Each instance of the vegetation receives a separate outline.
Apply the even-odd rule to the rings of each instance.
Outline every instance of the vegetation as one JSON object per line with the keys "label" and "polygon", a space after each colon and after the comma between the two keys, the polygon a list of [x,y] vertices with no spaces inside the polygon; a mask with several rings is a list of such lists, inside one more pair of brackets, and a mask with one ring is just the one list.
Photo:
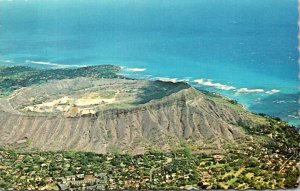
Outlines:
{"label": "vegetation", "polygon": [[[180,141],[180,147],[168,153],[162,152],[158,148],[153,148],[144,154],[134,156],[123,154],[117,146],[112,146],[108,149],[111,153],[105,155],[88,152],[62,151],[58,152],[42,151],[25,151],[21,148],[0,148],[0,189],[62,189],[62,184],[68,188],[87,188],[99,183],[99,174],[104,174],[107,180],[103,187],[107,189],[189,189],[193,188],[200,189],[263,189],[296,188],[299,183],[299,158],[300,148],[299,143],[300,135],[296,128],[291,126],[277,118],[266,117],[264,114],[252,115],[258,119],[262,118],[264,123],[253,124],[244,120],[234,124],[243,128],[250,135],[243,138],[235,144],[223,142],[222,151],[214,151],[210,148],[200,148],[192,143],[185,140]],[[34,84],[44,83],[50,80],[74,78],[81,76],[99,78],[116,78],[119,67],[104,65],[75,69],[44,70],[26,67],[12,67],[0,68],[0,96],[8,95],[14,90]],[[211,100],[242,111],[242,107],[235,101],[226,99],[216,94],[205,92]],[[27,144],[32,144],[32,140],[28,140]],[[205,153],[206,149],[211,151]]]}
{"label": "vegetation", "polygon": [[250,122],[244,121],[240,121],[239,120],[238,125],[242,127],[250,134],[254,136],[258,136],[267,137],[268,139],[267,143],[265,144],[272,145],[276,151],[277,150],[281,150],[283,152],[289,153],[296,152],[300,152],[299,148],[299,144],[300,136],[299,131],[296,127],[288,125],[286,122],[282,121],[278,118],[264,117],[267,121],[267,123],[254,126]]}
{"label": "vegetation", "polygon": [[106,65],[101,65],[97,66],[93,66],[81,68],[56,69],[41,69],[30,67],[21,66],[9,67],[0,67],[0,97],[8,95],[13,91],[18,89],[22,87],[26,87],[30,86],[34,84],[39,84],[44,83],[50,80],[71,79],[78,77],[82,77],[105,78],[114,78],[121,77],[117,75],[120,69],[118,66]]}
{"label": "vegetation", "polygon": [[236,100],[229,100],[229,102],[235,105],[239,104],[238,103]]}
{"label": "vegetation", "polygon": [[[66,178],[73,176],[82,176],[84,180],[93,178],[98,173],[104,173],[108,180],[104,185],[106,189],[187,189],[191,188],[204,189],[266,189],[293,188],[297,187],[299,183],[298,178],[300,174],[299,170],[297,166],[299,162],[299,146],[291,147],[291,152],[287,152],[278,148],[276,144],[271,144],[263,146],[256,142],[247,139],[241,141],[238,148],[233,147],[232,144],[224,145],[225,151],[221,153],[198,153],[190,149],[188,143],[182,142],[181,147],[177,150],[167,153],[163,153],[156,149],[152,149],[143,155],[132,156],[127,154],[120,154],[118,153],[105,155],[88,152],[74,152],[70,151],[54,152],[26,152],[15,149],[3,148],[0,149],[0,157],[1,163],[0,170],[0,189],[59,189],[58,184],[62,181],[60,177]],[[81,188],[92,184],[84,184],[80,181],[69,185],[73,188]],[[203,152],[206,148],[201,148]]]}

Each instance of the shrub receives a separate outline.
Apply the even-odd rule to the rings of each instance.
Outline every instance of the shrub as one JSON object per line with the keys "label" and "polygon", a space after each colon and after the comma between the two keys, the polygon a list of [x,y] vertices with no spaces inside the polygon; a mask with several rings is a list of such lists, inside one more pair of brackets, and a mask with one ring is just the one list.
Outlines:
{"label": "shrub", "polygon": [[121,154],[121,150],[117,145],[113,145],[108,149],[111,154],[116,155],[120,155]]}
{"label": "shrub", "polygon": [[229,100],[230,103],[236,105],[239,103],[235,100]]}
{"label": "shrub", "polygon": [[278,117],[274,117],[273,119],[277,121],[281,121],[282,120]]}
{"label": "shrub", "polygon": [[267,116],[266,114],[262,113],[259,113],[257,114],[264,117]]}

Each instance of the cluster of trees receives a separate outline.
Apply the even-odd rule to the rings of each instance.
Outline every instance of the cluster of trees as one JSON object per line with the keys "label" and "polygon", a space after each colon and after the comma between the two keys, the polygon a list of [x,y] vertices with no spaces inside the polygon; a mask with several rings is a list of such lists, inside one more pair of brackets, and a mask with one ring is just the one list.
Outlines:
{"label": "cluster of trees", "polygon": [[[152,150],[142,155],[133,156],[125,154],[114,154],[102,155],[89,152],[35,152],[27,153],[4,149],[1,150],[2,162],[6,169],[0,172],[0,188],[7,189],[11,188],[18,189],[26,189],[33,188],[38,189],[44,186],[55,185],[54,178],[80,174],[106,173],[109,181],[107,187],[109,189],[131,189],[135,188],[146,189],[160,189],[183,188],[188,185],[199,187],[203,189],[210,188],[246,188],[292,188],[297,185],[297,179],[300,175],[297,167],[297,159],[293,158],[289,159],[289,167],[284,171],[280,171],[283,162],[288,160],[280,155],[275,158],[271,155],[264,159],[265,155],[259,149],[249,150],[246,145],[241,145],[240,150],[229,150],[222,160],[216,160],[212,154],[192,154],[190,145],[183,142],[179,150],[168,153],[163,153],[158,150]],[[270,159],[274,162],[269,164]],[[51,179],[52,181],[45,181]]]}

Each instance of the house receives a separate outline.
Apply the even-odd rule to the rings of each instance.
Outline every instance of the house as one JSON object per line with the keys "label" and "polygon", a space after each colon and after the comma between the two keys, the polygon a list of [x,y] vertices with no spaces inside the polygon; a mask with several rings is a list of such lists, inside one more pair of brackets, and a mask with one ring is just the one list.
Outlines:
{"label": "house", "polygon": [[67,190],[68,188],[68,186],[66,184],[62,183],[57,183],[57,187],[58,186],[60,190]]}
{"label": "house", "polygon": [[73,175],[71,176],[66,176],[66,180],[69,181],[75,181],[76,177]]}
{"label": "house", "polygon": [[83,180],[85,176],[83,175],[85,174],[77,174],[76,177],[78,180]]}
{"label": "house", "polygon": [[225,157],[221,155],[214,155],[213,158],[217,161],[219,161],[223,159]]}
{"label": "house", "polygon": [[94,173],[94,175],[96,178],[103,179],[107,179],[106,173]]}

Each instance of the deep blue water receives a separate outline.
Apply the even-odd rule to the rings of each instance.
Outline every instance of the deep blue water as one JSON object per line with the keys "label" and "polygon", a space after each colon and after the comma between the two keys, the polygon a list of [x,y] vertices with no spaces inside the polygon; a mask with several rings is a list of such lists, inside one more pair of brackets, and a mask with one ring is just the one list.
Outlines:
{"label": "deep blue water", "polygon": [[25,65],[55,67],[109,64],[124,66],[123,73],[132,77],[140,78],[170,80],[185,80],[196,87],[217,92],[237,100],[246,106],[249,110],[277,116],[295,125],[299,124],[299,111],[298,68],[298,42],[297,38],[298,26],[297,0],[122,0],[112,0],[108,1],[92,0],[1,0],[0,5],[0,64],[13,65]]}

